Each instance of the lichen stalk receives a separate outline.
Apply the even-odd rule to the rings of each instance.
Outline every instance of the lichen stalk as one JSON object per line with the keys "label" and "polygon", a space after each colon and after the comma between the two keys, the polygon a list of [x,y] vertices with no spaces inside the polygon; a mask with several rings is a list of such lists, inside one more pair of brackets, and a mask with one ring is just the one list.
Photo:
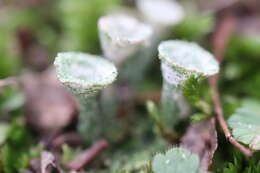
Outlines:
{"label": "lichen stalk", "polygon": [[167,126],[173,126],[180,119],[187,116],[190,110],[189,106],[185,100],[182,93],[182,83],[189,78],[185,75],[173,70],[173,69],[163,62],[161,64],[161,68],[163,79],[163,83],[161,99],[162,111],[162,118],[164,122],[165,122]]}

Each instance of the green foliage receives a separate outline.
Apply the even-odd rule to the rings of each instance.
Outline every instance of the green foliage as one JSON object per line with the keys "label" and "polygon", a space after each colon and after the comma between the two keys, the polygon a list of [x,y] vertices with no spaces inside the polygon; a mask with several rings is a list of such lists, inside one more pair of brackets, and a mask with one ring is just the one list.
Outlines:
{"label": "green foliage", "polygon": [[190,104],[191,104],[199,109],[204,113],[208,115],[211,114],[211,108],[209,104],[205,101],[205,89],[203,86],[204,83],[202,83],[203,78],[200,75],[199,77],[192,75],[188,80],[184,81],[183,88],[182,86],[182,91],[184,96]]}
{"label": "green foliage", "polygon": [[161,123],[161,121],[159,117],[159,111],[154,102],[150,101],[147,101],[146,106],[149,114],[156,122],[157,123]]}
{"label": "green foliage", "polygon": [[11,32],[7,29],[6,29],[2,26],[1,25],[1,20],[0,22],[0,63],[0,78],[2,78],[16,74],[18,70],[20,65],[19,58],[16,54],[12,47],[14,43],[14,37],[12,36],[12,32]]}
{"label": "green foliage", "polygon": [[152,150],[155,149],[148,146],[145,150],[133,151],[135,152],[127,153],[118,153],[114,156],[113,161],[113,165],[112,163],[111,168],[110,172],[134,173],[151,173],[151,169],[150,160],[152,156]]}
{"label": "green foliage", "polygon": [[78,148],[76,149],[72,148],[68,145],[67,144],[63,144],[62,147],[62,154],[61,163],[64,165],[73,160],[77,154],[78,155],[81,151],[82,150]]}
{"label": "green foliage", "polygon": [[260,43],[258,36],[255,37],[249,36],[248,37],[239,35],[235,35],[232,39],[231,38],[230,45],[227,50],[228,51],[227,54],[235,58],[236,57],[247,57],[252,60],[256,60],[259,59],[260,51],[259,49]]}
{"label": "green foliage", "polygon": [[66,50],[73,51],[85,51],[93,53],[97,53],[100,49],[98,36],[97,25],[98,18],[106,13],[110,9],[114,7],[118,4],[118,0],[77,0],[77,4],[73,1],[69,0],[60,0],[60,10],[62,18],[62,21],[64,29],[64,36],[65,38],[62,43]]}
{"label": "green foliage", "polygon": [[182,39],[191,40],[197,40],[201,38],[207,34],[211,32],[214,26],[214,18],[213,16],[209,16],[197,15],[196,14],[192,16],[189,16],[186,18],[179,24],[175,26],[174,27],[175,36],[178,38]]}
{"label": "green foliage", "polygon": [[146,107],[148,111],[148,115],[150,116],[153,121],[155,121],[155,130],[157,134],[163,138],[168,141],[174,141],[176,139],[177,135],[169,128],[166,125],[160,118],[160,114],[158,109],[154,102],[150,101],[149,100],[146,104]]}
{"label": "green foliage", "polygon": [[207,115],[203,113],[196,113],[192,115],[191,119],[192,123],[195,123],[203,121],[209,118],[209,115]]}
{"label": "green foliage", "polygon": [[20,169],[26,168],[29,164],[29,160],[38,156],[40,152],[41,148],[35,149],[38,147],[34,148],[31,148],[31,139],[32,139],[30,134],[23,124],[17,120],[10,125],[7,135],[6,141],[0,151],[0,159],[1,157],[0,164],[2,166],[0,169],[3,173],[18,173]]}
{"label": "green foliage", "polygon": [[256,150],[260,150],[260,103],[254,100],[245,100],[240,108],[237,109],[235,114],[234,114],[229,118],[228,123],[231,128],[232,128],[232,132],[235,138],[239,141],[245,144],[248,144],[252,149]]}
{"label": "green foliage", "polygon": [[2,117],[8,113],[12,113],[12,118],[19,116],[22,110],[22,106],[24,105],[25,101],[25,97],[23,93],[19,89],[11,87],[6,87],[4,88],[3,89],[3,95],[1,95],[0,100],[0,117]]}
{"label": "green foliage", "polygon": [[4,143],[7,137],[9,126],[7,123],[0,123],[0,146]]}
{"label": "green foliage", "polygon": [[234,160],[233,162],[226,163],[226,166],[221,170],[217,171],[217,173],[256,173],[260,172],[260,165],[259,156],[255,156],[255,158],[251,158],[250,160],[246,160],[242,158],[244,157],[240,154],[241,155],[235,155]]}
{"label": "green foliage", "polygon": [[155,173],[197,173],[199,169],[199,157],[196,155],[192,154],[185,149],[181,148],[173,148],[169,150],[164,154],[156,154],[152,162],[152,168],[154,172]]}
{"label": "green foliage", "polygon": [[183,94],[190,103],[195,105],[199,102],[201,98],[200,98],[203,91],[202,90],[201,84],[198,77],[197,77],[193,75],[188,79],[189,80],[184,81],[183,87],[182,88]]}

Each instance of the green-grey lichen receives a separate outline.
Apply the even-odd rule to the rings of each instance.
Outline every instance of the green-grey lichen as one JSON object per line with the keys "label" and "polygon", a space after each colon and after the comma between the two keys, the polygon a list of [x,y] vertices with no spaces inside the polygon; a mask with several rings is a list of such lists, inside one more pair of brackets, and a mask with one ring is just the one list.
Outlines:
{"label": "green-grey lichen", "polygon": [[101,132],[102,127],[100,127],[100,115],[97,104],[96,97],[99,91],[106,87],[114,82],[117,76],[117,70],[113,63],[101,57],[94,55],[82,53],[70,52],[64,53],[59,53],[56,58],[54,64],[56,67],[58,79],[76,96],[80,105],[80,109],[81,113],[79,117],[79,126],[78,128],[83,137],[85,137],[90,140],[91,138],[95,139],[101,135],[102,131]]}
{"label": "green-grey lichen", "polygon": [[125,80],[132,80],[136,81],[141,78],[147,65],[147,63],[151,57],[149,53],[149,48],[151,47],[151,43],[153,31],[152,27],[150,25],[143,23],[134,17],[128,15],[118,14],[105,16],[100,18],[98,24],[100,40],[102,47],[103,52],[105,57],[113,61],[118,66],[120,73],[119,78],[123,78]]}
{"label": "green-grey lichen", "polygon": [[138,0],[137,2],[137,6],[138,8],[149,22],[155,25],[159,25],[157,27],[173,26],[174,25],[180,22],[184,17],[184,11],[182,7],[177,1],[165,0],[159,0],[161,1],[155,0]]}
{"label": "green-grey lichen", "polygon": [[219,67],[218,63],[210,53],[205,50],[195,43],[191,42],[175,40],[171,40],[169,41],[165,41],[160,44],[158,49],[159,51],[159,58],[161,61],[161,67],[163,79],[163,87],[161,103],[162,103],[162,119],[167,123],[173,124],[177,122],[180,118],[186,116],[189,111],[189,107],[183,97],[182,90],[184,82],[188,80],[192,77],[199,79],[207,77],[215,74],[219,72]]}
{"label": "green-grey lichen", "polygon": [[150,26],[146,24],[142,23],[135,18],[130,16],[117,14],[119,15],[112,15],[101,17],[99,20],[98,25],[102,47],[105,57],[109,58],[114,62],[118,64],[122,63],[127,58],[136,53],[139,48],[148,44],[149,44],[149,40],[152,34],[152,30]]}
{"label": "green-grey lichen", "polygon": [[[129,86],[129,85],[142,79],[147,63],[151,57],[148,50],[151,45],[151,40],[153,31],[150,25],[143,23],[133,16],[117,13],[118,14],[109,15],[101,17],[98,22],[99,35],[102,48],[104,56],[112,61],[116,64],[118,68],[119,74],[117,85],[107,88],[102,94],[102,106],[107,118],[107,122],[111,122],[115,121],[117,113],[118,107],[132,104],[132,94],[128,94],[128,96],[123,98],[120,93],[117,92],[124,88],[126,94],[132,91]],[[108,135],[111,136],[119,136],[118,129],[122,132],[122,122],[115,125],[111,129],[113,134],[118,134],[116,135]],[[121,96],[116,97],[114,96],[119,95]]]}

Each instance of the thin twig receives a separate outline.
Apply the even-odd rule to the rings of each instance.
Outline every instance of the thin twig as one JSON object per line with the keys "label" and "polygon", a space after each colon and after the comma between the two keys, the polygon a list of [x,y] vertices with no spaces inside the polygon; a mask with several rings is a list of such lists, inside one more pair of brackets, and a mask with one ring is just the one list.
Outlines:
{"label": "thin twig", "polygon": [[212,97],[214,106],[215,114],[216,112],[216,117],[221,127],[222,128],[226,138],[227,138],[230,143],[231,143],[237,148],[247,157],[251,157],[252,155],[252,151],[239,143],[239,142],[236,141],[231,134],[230,130],[228,127],[226,122],[224,118],[222,107],[220,101],[219,91],[217,83],[218,83],[218,76],[215,76],[209,79],[210,85],[212,89]]}
{"label": "thin twig", "polygon": [[[252,156],[252,151],[239,143],[233,137],[224,118],[223,112],[221,104],[219,92],[218,83],[219,76],[215,75],[209,79],[209,83],[212,90],[212,97],[214,106],[214,110],[216,115],[216,117],[228,141],[241,151],[244,155],[248,158]],[[212,44],[213,42],[213,51],[215,56],[217,60],[221,63],[223,58],[227,43],[228,43],[230,35],[231,35],[235,27],[235,22],[236,24],[235,17],[231,14],[226,14],[222,19],[218,26],[218,27],[213,37]]]}
{"label": "thin twig", "polygon": [[71,169],[71,170],[75,170],[77,171],[82,169],[83,168],[95,159],[97,155],[98,155],[104,150],[108,147],[108,143],[105,139],[99,141],[90,148],[85,151],[84,151],[77,156],[76,156],[74,160],[69,163],[67,167]]}

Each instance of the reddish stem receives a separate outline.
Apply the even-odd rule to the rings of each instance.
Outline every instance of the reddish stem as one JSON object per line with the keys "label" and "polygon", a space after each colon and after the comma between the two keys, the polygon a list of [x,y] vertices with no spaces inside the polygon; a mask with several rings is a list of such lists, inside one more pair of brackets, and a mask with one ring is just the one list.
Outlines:
{"label": "reddish stem", "polygon": [[[212,42],[213,46],[213,52],[217,60],[221,63],[224,57],[224,53],[231,34],[232,34],[236,25],[236,18],[231,13],[227,12],[226,12],[219,24],[213,36]],[[224,116],[221,104],[219,92],[218,83],[219,76],[215,75],[209,79],[209,83],[212,90],[212,96],[216,117],[228,141],[241,151],[244,155],[248,158],[252,156],[252,151],[239,143],[233,137],[224,118]]]}
{"label": "reddish stem", "polygon": [[79,170],[83,168],[90,163],[104,150],[108,147],[108,142],[106,140],[102,139],[96,143],[90,148],[84,151],[75,157],[75,159],[68,164],[68,167],[72,170]]}

